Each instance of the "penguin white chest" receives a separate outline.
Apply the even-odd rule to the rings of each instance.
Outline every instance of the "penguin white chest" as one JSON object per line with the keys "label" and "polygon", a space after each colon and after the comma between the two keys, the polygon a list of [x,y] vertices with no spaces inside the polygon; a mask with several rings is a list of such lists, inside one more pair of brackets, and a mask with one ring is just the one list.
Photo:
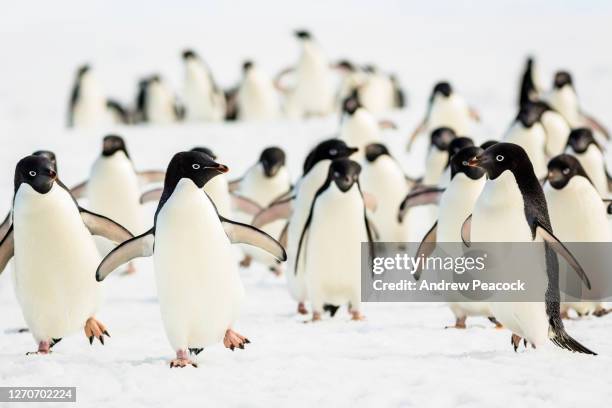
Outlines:
{"label": "penguin white chest", "polygon": [[582,153],[576,153],[568,147],[566,152],[575,156],[578,160],[593,183],[600,195],[604,198],[608,197],[609,193],[604,159],[602,153],[596,145],[592,144],[588,146],[586,151]]}
{"label": "penguin white chest", "polygon": [[435,146],[431,146],[429,150],[426,160],[425,174],[423,178],[423,184],[430,186],[438,185],[441,179],[446,165],[448,161],[448,152],[438,150]]}
{"label": "penguin white chest", "polygon": [[475,204],[485,184],[485,175],[477,180],[473,180],[462,173],[458,173],[452,180],[440,199],[438,214],[437,239],[438,242],[461,242],[461,227],[468,216],[472,213]]}
{"label": "penguin white chest", "polygon": [[448,127],[452,129],[459,135],[464,135],[469,134],[470,128],[470,119],[468,106],[464,99],[458,95],[454,94],[446,98],[442,97],[436,97],[432,105],[428,122],[428,127],[431,132],[440,127]]}
{"label": "penguin white chest", "polygon": [[539,178],[545,177],[547,170],[546,166],[547,164],[545,154],[546,134],[542,125],[538,123],[535,124],[529,128],[525,128],[521,123],[515,123],[508,131],[504,137],[504,141],[516,144],[524,148],[533,166],[535,174]]}
{"label": "penguin white chest", "polygon": [[191,347],[204,347],[220,341],[223,337],[225,332],[237,318],[245,294],[238,272],[236,263],[231,251],[230,242],[225,233],[210,199],[189,179],[181,179],[170,197],[157,216],[155,239],[154,259],[161,314],[169,341],[176,350]]}
{"label": "penguin white chest", "polygon": [[225,217],[229,217],[232,215],[231,206],[231,200],[229,192],[227,178],[223,175],[219,175],[207,182],[203,189],[209,196],[217,208],[219,214]]}
{"label": "penguin white chest", "polygon": [[94,314],[99,302],[99,285],[95,279],[95,272],[100,259],[92,237],[83,223],[78,210],[69,194],[55,183],[47,194],[39,194],[27,184],[22,184],[16,194],[13,213],[15,252],[14,257],[16,294],[26,321],[35,338],[39,341],[62,337],[84,327],[85,321]]}

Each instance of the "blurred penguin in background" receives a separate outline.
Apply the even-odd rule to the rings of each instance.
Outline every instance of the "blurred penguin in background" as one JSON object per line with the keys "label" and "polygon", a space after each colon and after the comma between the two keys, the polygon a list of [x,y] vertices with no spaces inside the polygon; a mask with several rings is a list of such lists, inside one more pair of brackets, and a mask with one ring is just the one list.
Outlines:
{"label": "blurred penguin in background", "polygon": [[280,106],[279,97],[272,81],[268,76],[251,61],[246,61],[243,65],[243,78],[236,95],[237,113],[238,120],[253,121],[271,120],[280,117]]}
{"label": "blurred penguin in background", "polygon": [[544,87],[542,85],[540,72],[534,58],[530,56],[527,59],[523,73],[521,78],[519,98],[519,108],[530,102],[536,102],[540,100],[543,92]]}
{"label": "blurred penguin in background", "polygon": [[133,122],[145,122],[155,124],[168,124],[173,123],[181,119],[183,114],[182,109],[178,104],[176,97],[170,88],[164,82],[159,75],[153,75],[139,81],[136,102],[136,107],[133,116]]}
{"label": "blurred penguin in background", "polygon": [[354,154],[354,159],[360,162],[362,161],[365,153],[365,146],[373,143],[377,143],[381,142],[381,132],[379,124],[373,115],[361,104],[359,99],[355,93],[344,101],[340,130],[340,139],[345,141],[349,145],[357,147],[359,150]]}
{"label": "blurred penguin in background", "polygon": [[607,198],[612,187],[612,179],[608,172],[605,160],[604,150],[595,139],[594,135],[591,129],[585,127],[572,130],[567,143],[566,152],[576,157],[602,198]]}
{"label": "blurred penguin in background", "polygon": [[224,92],[219,88],[215,82],[209,67],[193,50],[185,50],[182,55],[185,69],[184,86],[183,95],[184,99],[186,120],[191,121],[222,121],[226,113],[226,101]]}

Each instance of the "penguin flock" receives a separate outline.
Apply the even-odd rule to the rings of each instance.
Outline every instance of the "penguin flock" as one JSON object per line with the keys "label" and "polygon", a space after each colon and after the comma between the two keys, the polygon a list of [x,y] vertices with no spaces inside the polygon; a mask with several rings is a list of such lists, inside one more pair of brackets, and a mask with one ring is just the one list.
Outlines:
{"label": "penguin flock", "polygon": [[[284,149],[273,145],[258,152],[244,174],[231,177],[211,146],[199,146],[175,153],[165,170],[136,170],[123,137],[113,134],[103,137],[101,151],[84,182],[70,188],[63,184],[54,152],[39,150],[16,163],[12,206],[0,228],[0,274],[13,259],[15,292],[26,323],[38,347],[34,354],[48,354],[63,337],[82,330],[90,343],[109,341],[110,329],[95,317],[100,307],[100,290],[110,273],[135,274],[134,258],[152,257],[162,321],[168,342],[176,355],[169,367],[198,366],[192,357],[217,342],[232,350],[245,348],[251,340],[234,330],[245,294],[239,270],[255,261],[284,279],[298,314],[309,315],[308,323],[333,318],[344,305],[352,321],[365,319],[361,295],[362,243],[373,253],[374,242],[408,242],[415,214],[430,224],[418,250],[430,255],[438,242],[456,242],[468,247],[474,242],[546,242],[542,259],[549,285],[540,302],[452,302],[447,304],[455,318],[454,328],[467,329],[466,318],[483,317],[511,332],[511,344],[516,352],[521,343],[537,348],[548,342],[573,352],[596,354],[566,332],[563,322],[570,314],[603,316],[610,312],[602,302],[560,303],[558,256],[566,260],[588,289],[592,286],[586,270],[562,242],[609,242],[611,238],[608,224],[610,183],[603,146],[610,137],[604,125],[581,109],[571,74],[563,70],[554,76],[550,91],[541,84],[534,59],[529,57],[521,80],[517,113],[504,135],[482,142],[469,137],[473,124],[481,117],[446,80],[434,85],[424,117],[406,140],[406,150],[412,150],[417,139],[429,139],[423,175],[411,178],[403,171],[403,151],[392,152],[383,142],[382,132],[395,124],[377,120],[377,115],[405,105],[405,97],[395,77],[369,65],[360,67],[348,61],[330,64],[309,32],[295,32],[303,50],[297,65],[284,69],[274,80],[266,77],[251,60],[243,64],[243,81],[232,90],[221,90],[205,62],[193,50],[184,51],[185,88],[180,101],[157,74],[139,81],[135,105],[128,109],[103,95],[89,66],[79,68],[69,108],[69,125],[77,127],[110,123],[246,120],[310,117],[338,112],[341,119],[336,136],[318,141],[303,159],[301,175],[292,177]],[[143,205],[157,205],[152,219],[145,218]],[[333,71],[341,73],[339,88],[331,87]],[[425,271],[418,270],[413,277],[420,280]]]}

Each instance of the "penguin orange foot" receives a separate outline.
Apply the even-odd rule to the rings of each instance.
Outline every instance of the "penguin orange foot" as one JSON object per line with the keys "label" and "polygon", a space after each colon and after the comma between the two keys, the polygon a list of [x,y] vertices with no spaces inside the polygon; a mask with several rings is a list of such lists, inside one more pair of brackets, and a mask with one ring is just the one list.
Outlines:
{"label": "penguin orange foot", "polygon": [[356,310],[352,310],[351,313],[351,320],[354,321],[360,321],[365,320],[365,317],[360,311]]}
{"label": "penguin orange foot", "polygon": [[176,352],[177,358],[170,361],[170,368],[176,368],[174,367],[183,368],[190,365],[196,368],[198,367],[197,363],[196,363],[192,361],[188,358],[188,355],[186,350],[179,350]]}
{"label": "penguin orange foot", "polygon": [[306,308],[304,303],[303,302],[299,302],[297,310],[298,314],[304,315],[308,314],[308,310]]}
{"label": "penguin orange foot", "polygon": [[246,344],[250,343],[249,339],[239,334],[231,329],[228,329],[225,334],[223,342],[224,346],[232,351],[236,348],[244,349]]}
{"label": "penguin orange foot", "polygon": [[86,322],[84,329],[86,337],[89,339],[90,344],[92,344],[94,337],[98,339],[103,346],[104,344],[104,336],[111,337],[107,330],[105,326],[99,321],[93,317],[90,317]]}
{"label": "penguin orange foot", "polygon": [[445,326],[445,329],[453,328],[456,329],[466,329],[466,318],[468,317],[464,317],[460,318],[457,318],[454,326]]}
{"label": "penguin orange foot", "polygon": [[43,355],[50,354],[52,345],[49,341],[40,341],[39,344],[38,351],[32,352],[27,352],[26,355],[36,355],[41,354]]}
{"label": "penguin orange foot", "polygon": [[495,329],[502,329],[503,327],[503,326],[495,317],[491,316],[487,318],[489,321],[495,324]]}
{"label": "penguin orange foot", "polygon": [[593,312],[593,315],[597,317],[602,317],[608,314],[612,311],[612,309],[599,308]]}
{"label": "penguin orange foot", "polygon": [[[515,334],[512,334],[511,339],[511,343],[513,346],[515,352],[517,352],[517,350],[521,342],[522,338],[519,336]],[[523,339],[524,346],[527,347],[527,340],[525,339]]]}
{"label": "penguin orange foot", "polygon": [[251,264],[252,260],[252,257],[248,255],[246,255],[240,262],[240,267],[244,268],[248,268]]}

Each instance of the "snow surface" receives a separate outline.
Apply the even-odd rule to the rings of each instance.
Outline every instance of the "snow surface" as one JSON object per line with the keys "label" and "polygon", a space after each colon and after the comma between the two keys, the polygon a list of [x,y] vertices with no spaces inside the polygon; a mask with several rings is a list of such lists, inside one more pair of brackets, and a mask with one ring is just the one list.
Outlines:
{"label": "snow surface", "polygon": [[[0,141],[0,211],[8,210],[12,194],[12,179],[15,161],[36,149],[53,149],[58,155],[60,175],[69,186],[83,180],[98,153],[101,137],[112,130],[124,135],[137,168],[164,168],[174,152],[198,145],[211,146],[236,177],[254,161],[261,149],[274,143],[286,149],[293,174],[298,175],[304,155],[313,144],[337,131],[338,119],[334,117],[297,122],[285,121],[255,124],[183,124],[161,127],[138,126],[118,129],[66,130],[64,125],[68,95],[76,65],[91,61],[109,95],[131,103],[139,76],[159,71],[178,92],[182,80],[179,51],[188,45],[201,52],[224,87],[235,84],[242,59],[253,58],[271,75],[294,60],[298,52],[289,30],[302,26],[310,28],[333,59],[343,57],[376,64],[397,74],[409,95],[409,109],[383,116],[397,121],[401,130],[385,132],[384,138],[410,174],[419,174],[421,158],[404,154],[405,138],[422,116],[432,83],[447,77],[481,113],[484,122],[473,131],[480,139],[499,138],[514,114],[518,76],[526,54],[536,53],[546,79],[559,67],[572,70],[583,107],[610,127],[610,92],[612,88],[612,61],[608,42],[612,35],[610,5],[603,1],[448,1],[442,2],[388,1],[236,2],[152,1],[127,4],[121,1],[12,2],[4,5],[0,23]],[[343,309],[335,319],[304,325],[281,280],[256,264],[242,273],[249,298],[236,330],[252,339],[246,351],[230,351],[218,345],[202,352],[199,369],[168,369],[167,361],[174,355],[165,337],[158,308],[151,260],[140,260],[136,276],[112,276],[105,283],[107,298],[98,316],[113,336],[104,345],[89,345],[82,333],[65,338],[50,356],[24,356],[36,347],[28,333],[15,333],[24,323],[10,283],[11,267],[0,278],[0,386],[76,386],[79,406],[161,407],[190,405],[225,406],[322,406],[561,407],[609,405],[612,392],[608,368],[612,363],[612,317],[567,322],[568,332],[600,354],[596,357],[573,354],[553,347],[513,353],[508,331],[492,329],[488,320],[468,319],[468,331],[442,329],[453,321],[450,311],[442,304],[366,304],[364,322],[351,322]]]}

